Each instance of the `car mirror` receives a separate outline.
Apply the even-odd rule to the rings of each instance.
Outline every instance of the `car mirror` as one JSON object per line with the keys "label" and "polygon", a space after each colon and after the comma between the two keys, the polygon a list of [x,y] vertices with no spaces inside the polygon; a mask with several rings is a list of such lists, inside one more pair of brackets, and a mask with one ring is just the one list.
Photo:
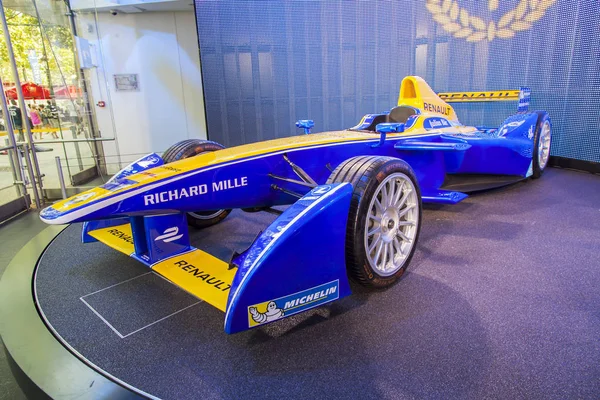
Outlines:
{"label": "car mirror", "polygon": [[381,123],[376,125],[376,131],[381,134],[382,133],[395,133],[404,132],[405,124],[403,123]]}
{"label": "car mirror", "polygon": [[376,144],[371,147],[378,147],[382,146],[385,141],[387,133],[397,133],[404,132],[405,127],[405,123],[381,123],[376,125],[376,130],[380,135],[380,141]]}
{"label": "car mirror", "polygon": [[303,128],[305,134],[309,134],[312,127],[314,127],[314,121],[312,120],[298,120],[296,123],[296,127],[299,128]]}

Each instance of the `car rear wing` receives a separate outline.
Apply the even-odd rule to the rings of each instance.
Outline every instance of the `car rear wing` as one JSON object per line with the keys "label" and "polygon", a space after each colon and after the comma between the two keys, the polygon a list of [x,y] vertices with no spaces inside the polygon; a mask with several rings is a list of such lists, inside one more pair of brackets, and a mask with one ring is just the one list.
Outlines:
{"label": "car rear wing", "polygon": [[531,90],[527,87],[521,87],[517,90],[484,91],[474,92],[449,92],[437,93],[438,96],[447,103],[458,102],[481,102],[504,101],[518,101],[517,112],[526,112],[529,106],[531,95]]}

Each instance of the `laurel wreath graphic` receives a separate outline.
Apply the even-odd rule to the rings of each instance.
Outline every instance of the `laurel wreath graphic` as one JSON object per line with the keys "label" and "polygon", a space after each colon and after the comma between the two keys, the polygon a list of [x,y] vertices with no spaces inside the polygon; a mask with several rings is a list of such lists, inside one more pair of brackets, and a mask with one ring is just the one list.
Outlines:
{"label": "laurel wreath graphic", "polygon": [[[518,32],[531,28],[532,24],[544,16],[547,9],[554,4],[557,0],[521,0],[515,8],[505,13],[497,22],[493,21],[486,22],[481,18],[470,15],[466,9],[460,7],[457,0],[426,0],[426,6],[436,22],[441,25],[443,29],[457,38],[464,38],[470,42],[477,42],[485,39],[491,41],[495,38],[507,39],[511,38]],[[488,7],[490,11],[495,11],[498,7],[499,0],[488,0]]]}

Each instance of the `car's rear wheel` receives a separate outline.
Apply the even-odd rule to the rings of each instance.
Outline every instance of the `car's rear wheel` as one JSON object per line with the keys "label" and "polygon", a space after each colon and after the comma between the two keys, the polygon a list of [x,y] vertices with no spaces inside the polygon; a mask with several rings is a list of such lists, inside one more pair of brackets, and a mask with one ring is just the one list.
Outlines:
{"label": "car's rear wheel", "polygon": [[[162,158],[166,164],[195,156],[204,153],[224,149],[224,146],[216,142],[197,139],[189,139],[176,143],[164,152]],[[227,209],[218,210],[187,212],[187,218],[188,224],[197,228],[205,228],[213,225],[223,220],[232,210]]]}
{"label": "car's rear wheel", "polygon": [[532,177],[536,179],[540,177],[547,166],[550,155],[551,135],[551,122],[548,113],[543,111],[539,111],[533,139],[534,148],[532,160]]}
{"label": "car's rear wheel", "polygon": [[422,207],[418,182],[410,166],[402,160],[390,157],[374,156],[360,156],[349,159],[336,168],[328,179],[328,183],[341,182],[350,182],[353,186],[353,194],[348,218],[346,242],[346,262],[349,275],[358,282],[368,286],[379,287],[386,287],[394,283],[403,275],[413,256],[420,231]]}

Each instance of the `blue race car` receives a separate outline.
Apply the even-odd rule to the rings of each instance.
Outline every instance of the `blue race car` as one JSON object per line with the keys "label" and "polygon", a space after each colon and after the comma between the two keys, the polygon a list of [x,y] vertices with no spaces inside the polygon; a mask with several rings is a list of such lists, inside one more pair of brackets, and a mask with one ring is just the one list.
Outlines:
{"label": "blue race car", "polygon": [[[184,289],[225,312],[225,332],[234,333],[277,320],[332,301],[350,294],[348,277],[367,286],[382,288],[391,285],[401,277],[413,257],[421,226],[422,203],[454,204],[466,198],[469,192],[500,186],[528,178],[539,178],[548,162],[551,137],[551,121],[544,111],[527,112],[531,92],[526,88],[516,91],[436,94],[420,77],[408,76],[402,81],[398,105],[386,113],[366,115],[358,125],[347,130],[303,135],[240,146],[228,149],[212,141],[187,140],[174,145],[161,156],[153,153],[130,164],[104,185],[52,205],[41,212],[40,219],[49,224],[83,222],[82,242],[100,241],[134,258]],[[277,219],[258,236],[247,250],[233,253],[229,260],[221,260],[190,245],[187,227],[204,228],[222,221],[233,208],[278,213]],[[518,100],[518,112],[494,129],[465,126],[460,123],[453,109],[447,101],[495,100]],[[308,133],[313,124],[309,119],[296,123]],[[271,208],[278,205],[290,205],[284,212]]]}

